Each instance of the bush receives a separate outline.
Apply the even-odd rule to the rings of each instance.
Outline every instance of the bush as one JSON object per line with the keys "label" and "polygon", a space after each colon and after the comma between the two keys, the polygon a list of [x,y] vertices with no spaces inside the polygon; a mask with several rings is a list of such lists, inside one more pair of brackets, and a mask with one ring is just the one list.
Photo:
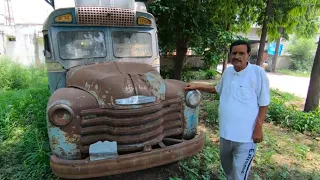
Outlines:
{"label": "bush", "polygon": [[290,51],[291,56],[291,60],[292,64],[291,69],[295,71],[304,71],[311,72],[312,67],[315,55],[316,45],[316,41],[312,38],[313,39],[297,38],[293,38],[288,48],[289,53]]}
{"label": "bush", "polygon": [[204,105],[203,110],[207,115],[205,119],[205,121],[208,125],[213,126],[217,128],[218,128],[219,122],[218,110],[219,106],[219,95],[215,94],[207,94],[209,95],[204,95],[203,99],[209,99],[204,101]]}
{"label": "bush", "polygon": [[217,71],[213,69],[210,69],[205,71],[206,75],[205,73],[205,79],[214,79],[218,73],[217,72]]}
{"label": "bush", "polygon": [[320,112],[319,110],[312,112],[304,112],[296,109],[294,106],[288,107],[285,104],[286,100],[285,99],[281,99],[277,97],[272,97],[271,103],[269,107],[267,118],[267,122],[272,122],[276,124],[280,124],[284,126],[303,133],[303,132],[307,131],[311,132],[315,134],[320,134]]}
{"label": "bush", "polygon": [[45,69],[40,69],[32,67],[27,68],[22,65],[18,63],[16,63],[7,58],[1,58],[0,61],[0,91],[13,90],[23,89],[41,84],[43,84],[47,82],[47,77]]}
{"label": "bush", "polygon": [[160,75],[161,75],[163,79],[171,79],[173,76],[173,67],[169,65],[163,65],[165,66],[161,66],[160,69]]}
{"label": "bush", "polygon": [[[202,80],[215,79],[216,75],[217,77],[217,72],[213,69],[204,71],[200,69],[201,70],[194,70],[189,66],[185,66],[182,71],[182,79],[184,82],[188,82],[192,80]],[[162,78],[167,79],[172,79],[173,75],[173,68],[174,67],[166,65],[168,66],[161,66],[160,75],[161,73]]]}

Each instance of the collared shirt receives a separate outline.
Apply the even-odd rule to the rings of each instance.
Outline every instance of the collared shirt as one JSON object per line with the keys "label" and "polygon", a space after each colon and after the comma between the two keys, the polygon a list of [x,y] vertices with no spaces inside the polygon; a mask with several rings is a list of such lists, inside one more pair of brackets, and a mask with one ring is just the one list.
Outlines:
{"label": "collared shirt", "polygon": [[270,98],[269,81],[264,70],[259,66],[248,63],[247,67],[240,72],[236,72],[233,66],[228,67],[224,72],[220,81],[216,87],[217,92],[220,94],[219,117],[219,132],[221,137],[225,139],[237,142],[253,142],[252,136],[260,106],[268,106],[270,102]]}

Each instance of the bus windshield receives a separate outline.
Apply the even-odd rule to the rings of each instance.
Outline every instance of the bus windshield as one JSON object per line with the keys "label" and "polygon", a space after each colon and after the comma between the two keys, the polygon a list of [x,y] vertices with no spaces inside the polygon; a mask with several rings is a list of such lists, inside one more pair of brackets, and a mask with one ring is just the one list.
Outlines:
{"label": "bus windshield", "polygon": [[151,34],[146,32],[137,32],[117,31],[112,33],[113,47],[113,52],[115,57],[123,58],[134,57],[151,57],[152,55],[152,41]]}
{"label": "bus windshield", "polygon": [[85,31],[79,32],[69,31],[65,31],[63,32],[59,32],[58,35],[58,41],[59,45],[60,57],[63,59],[71,59],[92,58],[99,58],[106,57],[107,53],[104,34],[103,32],[93,31]]}

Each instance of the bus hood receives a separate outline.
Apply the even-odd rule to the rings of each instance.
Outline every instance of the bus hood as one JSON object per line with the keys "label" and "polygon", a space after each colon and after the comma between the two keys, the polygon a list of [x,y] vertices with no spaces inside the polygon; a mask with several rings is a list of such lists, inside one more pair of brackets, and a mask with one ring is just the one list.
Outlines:
{"label": "bus hood", "polygon": [[136,62],[104,62],[102,63],[81,66],[72,68],[68,71],[66,83],[67,87],[75,87],[86,91],[96,98],[99,104],[100,108],[127,109],[127,108],[140,107],[159,102],[165,100],[166,86],[164,81],[158,72],[150,65]]}

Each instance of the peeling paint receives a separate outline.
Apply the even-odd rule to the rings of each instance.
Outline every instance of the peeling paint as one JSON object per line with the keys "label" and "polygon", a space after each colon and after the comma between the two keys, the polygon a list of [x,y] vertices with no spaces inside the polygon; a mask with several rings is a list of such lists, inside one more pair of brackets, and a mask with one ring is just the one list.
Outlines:
{"label": "peeling paint", "polygon": [[70,160],[77,159],[81,158],[80,150],[77,147],[76,143],[80,141],[80,136],[78,135],[74,135],[71,137],[66,133],[59,128],[60,127],[55,127],[49,124],[48,127],[48,131],[50,143],[50,147],[51,147],[53,153],[60,158]]}
{"label": "peeling paint", "polygon": [[87,91],[94,96],[97,100],[99,105],[102,107],[106,107],[106,105],[103,99],[100,99],[96,92],[94,91]]}
{"label": "peeling paint", "polygon": [[132,84],[130,84],[132,83],[128,84],[124,87],[123,92],[129,94],[133,93],[134,92],[134,88]]}
{"label": "peeling paint", "polygon": [[138,86],[140,90],[144,91],[148,89],[146,86],[142,86],[139,84]]}
{"label": "peeling paint", "polygon": [[154,95],[157,96],[159,100],[165,100],[166,85],[165,84],[162,78],[159,74],[151,73],[153,72],[149,72],[145,74],[147,75],[146,76],[147,84]]}
{"label": "peeling paint", "polygon": [[85,99],[87,97],[85,96],[80,96],[76,97],[76,99]]}
{"label": "peeling paint", "polygon": [[189,107],[185,104],[184,105],[184,114],[185,122],[184,133],[184,137],[185,139],[189,139],[193,137],[197,132],[198,121],[199,109],[199,105],[198,107],[194,109]]}

